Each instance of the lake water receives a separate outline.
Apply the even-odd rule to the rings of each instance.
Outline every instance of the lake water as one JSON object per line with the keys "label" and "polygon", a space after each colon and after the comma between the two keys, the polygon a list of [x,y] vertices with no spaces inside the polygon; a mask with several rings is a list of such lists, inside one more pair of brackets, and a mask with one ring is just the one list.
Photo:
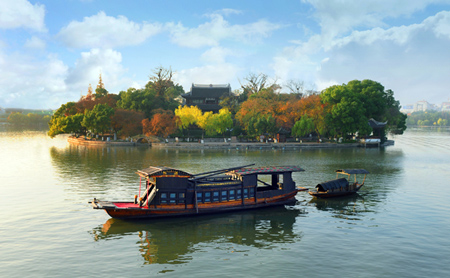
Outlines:
{"label": "lake water", "polygon": [[[4,125],[0,130],[0,186],[1,190],[0,247],[0,277],[213,277],[450,277],[450,130],[411,129],[401,136],[394,137],[395,145],[382,149],[319,149],[287,151],[279,150],[170,150],[141,147],[89,147],[69,145],[63,135],[51,140],[42,131],[6,131]],[[252,163],[259,166],[274,165],[299,165],[307,171],[293,174],[298,186],[313,188],[319,182],[335,178],[334,170],[341,168],[364,168],[371,172],[359,194],[352,197],[328,200],[315,200],[305,192],[299,192],[296,206],[206,216],[135,222],[128,222],[110,219],[104,211],[92,209],[88,202],[94,198],[109,200],[131,200],[137,192],[139,179],[134,171],[151,166],[170,166],[194,173]]]}

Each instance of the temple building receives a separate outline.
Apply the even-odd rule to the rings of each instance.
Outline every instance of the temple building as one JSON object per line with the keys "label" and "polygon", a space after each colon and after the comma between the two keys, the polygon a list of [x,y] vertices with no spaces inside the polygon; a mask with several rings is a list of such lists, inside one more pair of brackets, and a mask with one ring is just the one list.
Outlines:
{"label": "temple building", "polygon": [[185,99],[185,105],[190,106],[196,106],[204,112],[211,111],[216,114],[221,108],[219,105],[220,99],[222,96],[231,94],[231,89],[230,84],[224,85],[215,85],[211,84],[207,85],[203,84],[192,84],[191,88],[189,92],[181,96]]}

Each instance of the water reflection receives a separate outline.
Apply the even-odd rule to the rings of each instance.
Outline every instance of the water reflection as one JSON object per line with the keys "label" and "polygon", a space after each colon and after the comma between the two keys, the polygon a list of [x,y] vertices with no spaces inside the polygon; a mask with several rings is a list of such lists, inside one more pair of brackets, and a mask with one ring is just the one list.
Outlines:
{"label": "water reflection", "polygon": [[333,198],[312,198],[308,204],[316,208],[321,211],[327,211],[332,213],[333,217],[342,219],[353,220],[361,220],[365,216],[367,212],[372,211],[370,205],[366,206],[364,197],[356,193],[355,195]]}
{"label": "water reflection", "polygon": [[297,216],[303,213],[301,210],[289,209],[281,207],[233,213],[219,214],[209,216],[189,217],[166,219],[148,222],[131,222],[114,219],[110,219],[104,224],[93,229],[92,234],[95,241],[112,239],[117,240],[130,236],[136,236],[139,252],[144,260],[144,264],[177,264],[189,262],[193,253],[201,251],[203,245],[214,246],[219,249],[223,246],[229,249],[229,243],[263,249],[272,249],[286,244],[300,241],[302,236],[301,232],[294,230],[294,224]]}

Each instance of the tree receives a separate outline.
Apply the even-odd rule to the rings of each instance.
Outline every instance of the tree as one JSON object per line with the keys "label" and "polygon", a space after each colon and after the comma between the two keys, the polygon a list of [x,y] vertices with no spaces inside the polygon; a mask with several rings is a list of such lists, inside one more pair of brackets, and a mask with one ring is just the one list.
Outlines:
{"label": "tree", "polygon": [[70,116],[76,115],[77,113],[76,103],[74,102],[68,102],[68,103],[61,105],[61,107],[56,111],[55,112],[51,118],[48,124],[49,126],[49,130],[48,135],[53,139],[56,135],[65,133],[67,122],[66,118]]}
{"label": "tree", "polygon": [[235,90],[234,93],[229,94],[225,94],[220,97],[219,105],[223,108],[225,108],[229,110],[233,116],[236,114],[239,109],[240,103],[241,105],[240,96],[243,94],[240,94],[239,90]]}
{"label": "tree", "polygon": [[111,129],[111,118],[114,113],[114,109],[105,104],[96,104],[93,109],[84,113],[84,118],[81,124],[88,130],[96,134],[102,133],[106,132]]}
{"label": "tree", "polygon": [[213,115],[211,120],[213,125],[216,132],[220,134],[224,134],[227,130],[233,127],[233,121],[231,116],[231,112],[227,109],[223,108],[219,110],[219,113]]}
{"label": "tree", "polygon": [[304,83],[303,81],[295,80],[291,79],[290,81],[289,79],[285,86],[288,88],[290,93],[293,94],[299,95],[300,98],[303,97],[304,93]]}
{"label": "tree", "polygon": [[95,91],[95,99],[98,99],[103,97],[107,95],[108,95],[108,91],[106,90],[102,81],[101,72],[99,75],[99,82]]}
{"label": "tree", "polygon": [[442,126],[447,126],[448,124],[448,120],[446,119],[439,118],[437,122],[437,125]]}
{"label": "tree", "polygon": [[307,114],[305,114],[300,120],[296,122],[292,130],[292,135],[300,137],[310,134],[315,131],[315,126],[312,118],[309,118]]}
{"label": "tree", "polygon": [[125,110],[120,108],[116,108],[113,115],[111,119],[112,128],[117,134],[119,138],[126,138],[137,134],[141,134],[143,130],[142,121],[144,118],[144,113],[139,111]]}
{"label": "tree", "polygon": [[59,134],[73,133],[80,134],[85,134],[85,129],[82,125],[81,123],[84,119],[84,115],[82,113],[78,113],[74,115],[64,116],[52,118],[52,124],[50,125],[50,129],[48,133],[48,135],[52,138]]}
{"label": "tree", "polygon": [[171,68],[167,69],[162,66],[158,67],[153,71],[154,75],[149,77],[150,81],[147,85],[153,89],[156,93],[156,97],[162,97],[166,96],[166,92],[174,85],[172,80],[173,74]]}
{"label": "tree", "polygon": [[326,121],[332,135],[343,135],[359,132],[360,135],[366,135],[370,133],[371,129],[368,124],[368,119],[372,118],[378,121],[388,121],[390,131],[400,134],[406,129],[406,116],[400,113],[400,107],[399,102],[394,99],[392,90],[385,91],[383,86],[379,83],[371,80],[362,80],[364,81],[353,80],[347,84],[332,86],[324,90],[321,95],[321,100],[323,104],[327,106],[326,115]]}
{"label": "tree", "polygon": [[249,121],[248,125],[247,126],[247,134],[254,137],[257,137],[261,135],[266,134],[272,135],[277,131],[276,122],[275,118],[272,117],[272,115],[259,115],[261,116],[252,117]]}
{"label": "tree", "polygon": [[130,88],[126,91],[122,91],[118,94],[120,99],[117,103],[117,106],[122,109],[139,111],[144,112],[147,118],[152,118],[158,108],[159,109],[174,111],[179,106],[179,102],[176,100],[180,95],[184,93],[182,86],[178,84],[174,84],[172,80],[172,70],[159,67],[154,72],[155,76],[150,76],[150,80],[143,89]]}
{"label": "tree", "polygon": [[175,114],[178,118],[178,122],[177,125],[181,130],[186,129],[187,129],[191,126],[197,124],[198,120],[200,119],[202,115],[202,111],[196,106],[181,106],[181,105],[175,110]]}
{"label": "tree", "polygon": [[266,89],[270,90],[274,92],[280,89],[281,87],[277,84],[275,80],[269,84],[269,77],[265,74],[261,73],[257,75],[253,73],[251,73],[246,77],[243,79],[247,81],[246,85],[241,83],[241,87],[243,90],[243,97],[242,101],[244,101],[250,96],[254,94],[258,93],[264,89]]}
{"label": "tree", "polygon": [[198,117],[196,122],[197,126],[204,130],[206,135],[209,136],[217,135],[216,134],[215,128],[212,121],[213,120],[211,120],[213,116],[213,112],[209,111],[203,113],[199,116]]}
{"label": "tree", "polygon": [[19,112],[14,112],[16,113],[12,113],[8,116],[7,121],[12,124],[18,125],[25,124],[27,119],[26,115],[23,114]]}
{"label": "tree", "polygon": [[161,110],[153,116],[151,120],[145,118],[142,122],[143,128],[143,133],[147,136],[153,135],[163,137],[165,138],[176,131],[177,126],[176,125],[176,116],[170,111],[165,111]]}

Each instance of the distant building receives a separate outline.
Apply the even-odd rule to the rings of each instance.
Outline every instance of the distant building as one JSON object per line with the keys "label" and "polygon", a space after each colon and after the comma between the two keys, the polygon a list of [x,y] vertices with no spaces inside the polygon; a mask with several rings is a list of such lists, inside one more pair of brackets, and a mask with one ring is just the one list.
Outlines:
{"label": "distant building", "polygon": [[217,113],[221,108],[219,105],[220,98],[225,95],[231,95],[231,89],[230,84],[224,85],[215,85],[211,84],[207,85],[203,84],[192,84],[191,88],[189,92],[181,96],[185,99],[185,105],[190,106],[196,106],[204,112],[211,111]]}
{"label": "distant building", "polygon": [[448,112],[450,112],[450,102],[443,102],[441,105],[441,111]]}
{"label": "distant building", "polygon": [[431,106],[433,106],[426,101],[424,100],[420,101],[419,101],[414,104],[414,112],[420,111],[424,111],[431,110]]}
{"label": "distant building", "polygon": [[401,110],[399,110],[403,113],[408,114],[414,112],[414,105],[410,104],[412,105],[406,105],[402,106]]}

